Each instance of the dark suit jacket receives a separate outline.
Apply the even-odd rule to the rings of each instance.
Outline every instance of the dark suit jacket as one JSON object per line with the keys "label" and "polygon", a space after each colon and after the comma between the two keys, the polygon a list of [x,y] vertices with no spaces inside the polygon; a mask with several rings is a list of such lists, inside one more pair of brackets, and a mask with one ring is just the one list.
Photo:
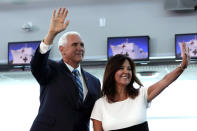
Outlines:
{"label": "dark suit jacket", "polygon": [[45,54],[40,54],[39,49],[37,49],[35,55],[32,59],[31,63],[31,67],[32,73],[40,85],[40,105],[38,114],[36,117],[30,130],[33,131],[89,131],[89,124],[91,112],[95,102],[99,98],[100,90],[100,82],[97,78],[85,71],[81,67],[82,74],[85,80],[88,89],[88,93],[82,105],[78,103],[79,96],[78,95],[78,90],[72,74],[63,61],[56,62],[48,59],[49,51]]}

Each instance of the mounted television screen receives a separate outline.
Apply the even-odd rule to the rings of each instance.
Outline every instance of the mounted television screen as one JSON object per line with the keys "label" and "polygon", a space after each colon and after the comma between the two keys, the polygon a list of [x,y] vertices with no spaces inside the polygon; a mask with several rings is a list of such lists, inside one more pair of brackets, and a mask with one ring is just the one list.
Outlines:
{"label": "mounted television screen", "polygon": [[112,56],[116,55],[117,54],[124,54],[130,57],[132,60],[137,61],[148,61],[149,59],[149,36],[130,36],[128,37],[108,37],[107,44],[107,55],[108,59]]}
{"label": "mounted television screen", "polygon": [[182,50],[181,46],[184,41],[186,44],[186,48],[189,49],[190,53],[191,60],[195,60],[196,59],[197,61],[197,33],[192,33],[188,34],[175,34],[175,53],[176,59],[182,59],[182,57],[181,50]]}
{"label": "mounted television screen", "polygon": [[34,53],[39,45],[41,41],[26,41],[22,42],[8,42],[8,64],[11,65],[29,65],[32,57],[34,54]]}

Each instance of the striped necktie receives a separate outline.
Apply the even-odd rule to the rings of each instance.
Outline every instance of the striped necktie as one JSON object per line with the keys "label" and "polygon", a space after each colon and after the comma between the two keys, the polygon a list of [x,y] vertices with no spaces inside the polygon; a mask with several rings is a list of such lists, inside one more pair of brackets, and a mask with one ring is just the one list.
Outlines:
{"label": "striped necktie", "polygon": [[73,72],[75,78],[75,82],[76,81],[79,93],[79,99],[82,104],[83,101],[83,92],[82,83],[79,77],[79,71],[76,69],[74,69]]}

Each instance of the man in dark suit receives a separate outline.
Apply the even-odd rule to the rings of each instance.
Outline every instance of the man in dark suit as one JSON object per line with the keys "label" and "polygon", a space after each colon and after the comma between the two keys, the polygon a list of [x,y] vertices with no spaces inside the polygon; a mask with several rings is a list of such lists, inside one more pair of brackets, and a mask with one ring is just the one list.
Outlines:
{"label": "man in dark suit", "polygon": [[[64,7],[63,9],[59,8],[58,12],[56,14],[56,10],[53,11],[53,15],[51,21],[50,27],[48,33],[40,45],[31,61],[31,65],[32,73],[40,85],[40,105],[38,114],[34,121],[32,126],[30,130],[33,131],[89,131],[89,127],[90,115],[95,102],[99,98],[100,90],[100,82],[97,78],[85,71],[83,69],[80,64],[84,56],[85,51],[84,44],[78,32],[68,32],[63,35],[58,42],[60,51],[63,59],[58,62],[48,59],[49,54],[50,50],[50,46],[53,42],[54,39],[57,34],[65,30],[69,23],[69,21],[65,20],[68,12]],[[76,81],[76,76],[72,73],[74,69],[79,71],[78,76],[78,81]]]}

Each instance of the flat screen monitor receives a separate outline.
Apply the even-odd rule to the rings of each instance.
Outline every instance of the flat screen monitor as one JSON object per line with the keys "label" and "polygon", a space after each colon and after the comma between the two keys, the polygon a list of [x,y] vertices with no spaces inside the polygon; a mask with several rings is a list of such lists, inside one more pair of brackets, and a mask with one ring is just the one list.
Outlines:
{"label": "flat screen monitor", "polygon": [[186,45],[187,50],[188,49],[189,49],[191,60],[197,60],[197,33],[189,33],[187,34],[175,34],[175,56],[177,60],[182,59],[182,55],[181,52],[182,48],[181,47],[183,46],[181,46],[184,41]]}
{"label": "flat screen monitor", "polygon": [[8,42],[8,64],[11,65],[23,66],[24,65],[30,65],[30,62],[34,53],[39,45],[41,41],[23,41],[21,42]]}
{"label": "flat screen monitor", "polygon": [[124,54],[130,57],[132,60],[137,61],[149,61],[149,40],[150,40],[149,36],[130,36],[126,37],[108,37],[107,40],[107,55],[108,59],[112,56],[116,55],[117,54]]}

